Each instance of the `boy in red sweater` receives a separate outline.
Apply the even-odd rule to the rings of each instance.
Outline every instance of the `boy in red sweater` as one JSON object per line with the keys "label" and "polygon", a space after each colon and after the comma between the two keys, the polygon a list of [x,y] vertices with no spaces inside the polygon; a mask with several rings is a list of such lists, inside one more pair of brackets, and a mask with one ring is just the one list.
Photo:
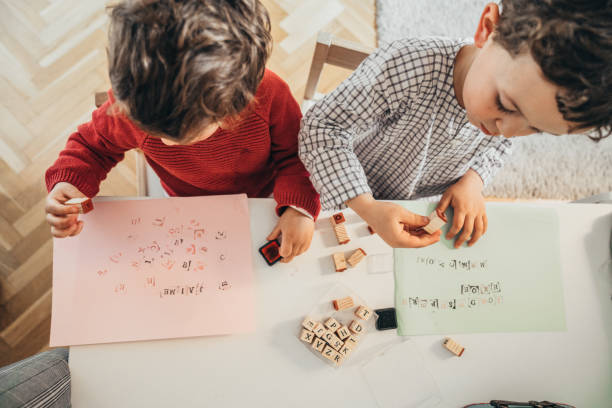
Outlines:
{"label": "boy in red sweater", "polygon": [[54,237],[74,236],[82,230],[83,222],[77,219],[78,208],[63,203],[72,198],[97,195],[100,183],[112,167],[124,157],[124,152],[133,148],[141,149],[150,165],[160,177],[163,187],[170,196],[186,196],[245,193],[250,197],[268,197],[273,193],[279,222],[267,238],[272,240],[282,234],[281,255],[286,263],[309,248],[314,229],[314,221],[320,209],[319,199],[297,154],[297,137],[301,116],[299,108],[288,87],[279,77],[264,68],[272,46],[268,13],[258,0],[240,0],[232,2],[220,0],[159,0],[151,1],[127,0],[112,8],[109,35],[109,71],[112,88],[108,101],[93,113],[91,121],[78,127],[78,131],[71,135],[55,163],[46,171],[46,183],[49,193],[46,202],[47,219]]}

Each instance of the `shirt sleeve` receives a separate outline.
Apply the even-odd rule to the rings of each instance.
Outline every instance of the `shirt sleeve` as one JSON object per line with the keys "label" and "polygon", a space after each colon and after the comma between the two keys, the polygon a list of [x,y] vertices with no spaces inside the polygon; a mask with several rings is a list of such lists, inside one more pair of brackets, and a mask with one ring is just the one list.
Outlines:
{"label": "shirt sleeve", "polygon": [[269,70],[265,75],[270,83],[269,96],[270,100],[269,121],[271,144],[271,159],[276,172],[273,195],[277,203],[276,211],[279,215],[284,207],[293,206],[306,210],[315,220],[320,212],[319,195],[312,185],[307,171],[298,156],[298,144],[297,137],[299,130],[301,114],[298,104],[293,97],[287,84]]}
{"label": "shirt sleeve", "polygon": [[481,141],[470,164],[470,168],[474,170],[481,178],[485,187],[491,182],[495,175],[502,167],[505,159],[511,154],[512,148],[512,144],[511,140],[501,136],[492,138],[488,136]]}
{"label": "shirt sleeve", "polygon": [[374,52],[335,90],[313,106],[304,116],[299,137],[299,144],[300,157],[310,174],[314,186],[320,194],[322,209],[332,209],[343,208],[346,201],[364,193],[371,193],[365,173],[353,149],[353,142],[365,132],[376,128],[378,124],[391,117],[400,106],[408,101],[413,93],[418,91],[417,77],[422,68],[418,63],[418,57],[395,42]]}
{"label": "shirt sleeve", "polygon": [[67,182],[73,185],[90,198],[98,193],[101,182],[115,165],[124,158],[125,151],[140,146],[136,134],[141,132],[122,115],[109,114],[109,110],[114,100],[109,92],[109,100],[92,113],[92,121],[78,126],[77,131],[70,135],[64,149],[60,152],[59,156],[52,166],[46,171],[45,178],[46,185],[48,192],[59,182]]}

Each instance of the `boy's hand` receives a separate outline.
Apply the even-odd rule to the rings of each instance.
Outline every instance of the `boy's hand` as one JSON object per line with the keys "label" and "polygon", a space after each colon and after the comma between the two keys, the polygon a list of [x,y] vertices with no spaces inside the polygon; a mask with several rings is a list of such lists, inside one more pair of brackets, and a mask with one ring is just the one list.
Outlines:
{"label": "boy's hand", "polygon": [[283,258],[280,262],[288,263],[295,257],[305,252],[310,246],[314,231],[315,224],[312,219],[290,207],[287,207],[281,216],[276,226],[266,239],[271,241],[281,235],[282,237],[279,253]]}
{"label": "boy's hand", "polygon": [[468,246],[472,246],[487,231],[487,218],[484,198],[482,194],[483,182],[479,175],[474,170],[469,169],[460,180],[446,190],[441,199],[436,210],[443,212],[451,205],[454,209],[454,213],[452,225],[445,238],[451,239],[461,232],[455,242],[454,247],[458,248],[469,238]]}
{"label": "boy's hand", "polygon": [[83,221],[78,220],[78,215],[79,211],[78,207],[64,204],[68,199],[86,197],[76,187],[69,183],[65,182],[58,182],[49,193],[46,199],[45,209],[47,222],[51,225],[51,234],[55,237],[60,238],[70,236],[74,236],[80,233],[83,227]]}
{"label": "boy's hand", "polygon": [[414,248],[427,246],[439,241],[441,232],[437,231],[433,234],[428,234],[421,228],[429,223],[428,217],[412,213],[399,205],[375,200],[370,194],[363,194],[348,201],[347,205],[355,211],[363,220],[367,222],[380,237],[390,246],[396,248]]}

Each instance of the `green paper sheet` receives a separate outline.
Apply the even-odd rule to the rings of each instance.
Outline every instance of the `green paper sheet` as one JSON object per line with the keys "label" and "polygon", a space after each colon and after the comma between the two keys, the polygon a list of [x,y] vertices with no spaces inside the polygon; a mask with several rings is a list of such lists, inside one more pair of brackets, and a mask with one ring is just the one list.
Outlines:
{"label": "green paper sheet", "polygon": [[[488,232],[470,249],[465,243],[460,249],[453,249],[453,242],[444,238],[452,220],[452,211],[447,211],[450,220],[444,227],[441,241],[429,247],[417,249],[398,249],[394,250],[395,300],[398,322],[398,333],[402,335],[534,331],[562,331],[566,329],[560,261],[559,226],[557,215],[554,209],[516,204],[487,204]],[[436,204],[417,202],[401,203],[412,212],[429,215],[435,208]]]}

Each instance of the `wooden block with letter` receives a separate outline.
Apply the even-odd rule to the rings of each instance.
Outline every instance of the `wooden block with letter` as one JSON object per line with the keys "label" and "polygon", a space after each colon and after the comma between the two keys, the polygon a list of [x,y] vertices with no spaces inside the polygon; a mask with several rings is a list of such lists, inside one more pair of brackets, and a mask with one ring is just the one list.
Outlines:
{"label": "wooden block with letter", "polygon": [[440,229],[447,221],[446,216],[442,213],[438,213],[435,209],[429,216],[430,222],[423,228],[427,233],[431,234]]}
{"label": "wooden block with letter", "polygon": [[315,337],[313,332],[310,331],[305,329],[302,329],[300,336],[300,339],[305,342],[310,344],[311,343],[312,343]]}
{"label": "wooden block with letter", "polygon": [[345,359],[353,350],[353,348],[345,343],[341,347],[338,351]]}
{"label": "wooden block with letter", "polygon": [[310,331],[312,331],[317,323],[316,321],[311,318],[307,316],[303,321],[302,324],[302,326],[306,329]]}
{"label": "wooden block with letter", "polygon": [[344,310],[350,308],[354,306],[354,303],[352,297],[348,296],[348,297],[333,300],[333,307],[338,311]]}
{"label": "wooden block with letter", "polygon": [[368,320],[373,313],[371,308],[367,307],[368,306],[360,305],[355,312],[356,316],[363,320]]}
{"label": "wooden block with letter", "polygon": [[443,342],[444,347],[454,354],[459,357],[463,354],[465,348],[460,345],[453,340],[449,338],[445,338]]}
{"label": "wooden block with letter", "polygon": [[342,356],[334,349],[327,345],[324,349],[322,353],[323,356],[328,359],[332,361],[337,365],[340,365],[342,361]]}
{"label": "wooden block with letter", "polygon": [[362,248],[358,248],[358,249],[354,251],[352,255],[348,258],[347,262],[353,267],[363,260],[366,255],[366,253]]}
{"label": "wooden block with letter", "polygon": [[73,198],[68,200],[63,204],[68,205],[74,205],[78,207],[79,209],[79,213],[84,214],[90,212],[94,207],[91,199],[86,197],[81,197],[83,198]]}
{"label": "wooden block with letter", "polygon": [[358,321],[354,320],[353,320],[349,326],[350,331],[354,333],[355,334],[361,334],[364,332],[364,328],[363,327]]}
{"label": "wooden block with letter", "polygon": [[345,340],[344,345],[345,346],[350,348],[353,349],[356,347],[359,341],[357,337],[353,335],[351,335]]}
{"label": "wooden block with letter", "polygon": [[343,344],[343,343],[333,332],[329,331],[328,331],[324,334],[323,338],[328,344],[336,350],[338,350]]}
{"label": "wooden block with letter", "polygon": [[315,338],[312,343],[312,347],[316,350],[320,352],[322,352],[324,348],[327,344],[323,339],[317,338],[315,336]]}
{"label": "wooden block with letter", "polygon": [[317,322],[314,327],[312,331],[314,332],[315,336],[320,337],[322,337],[326,331],[326,329],[323,324],[322,324],[319,322]]}
{"label": "wooden block with letter", "polygon": [[345,220],[344,216],[342,212],[335,214],[330,218],[332,226],[334,230],[337,240],[340,245],[348,243],[350,240],[344,224]]}
{"label": "wooden block with letter", "polygon": [[336,332],[337,336],[343,341],[351,335],[351,332],[350,332],[348,327],[344,325],[343,324]]}
{"label": "wooden block with letter", "polygon": [[325,327],[332,331],[335,331],[341,326],[334,318],[330,317],[329,319],[324,322]]}
{"label": "wooden block with letter", "polygon": [[337,252],[339,253],[334,253],[332,256],[334,261],[336,272],[342,272],[346,270],[347,268],[345,256],[343,252]]}

